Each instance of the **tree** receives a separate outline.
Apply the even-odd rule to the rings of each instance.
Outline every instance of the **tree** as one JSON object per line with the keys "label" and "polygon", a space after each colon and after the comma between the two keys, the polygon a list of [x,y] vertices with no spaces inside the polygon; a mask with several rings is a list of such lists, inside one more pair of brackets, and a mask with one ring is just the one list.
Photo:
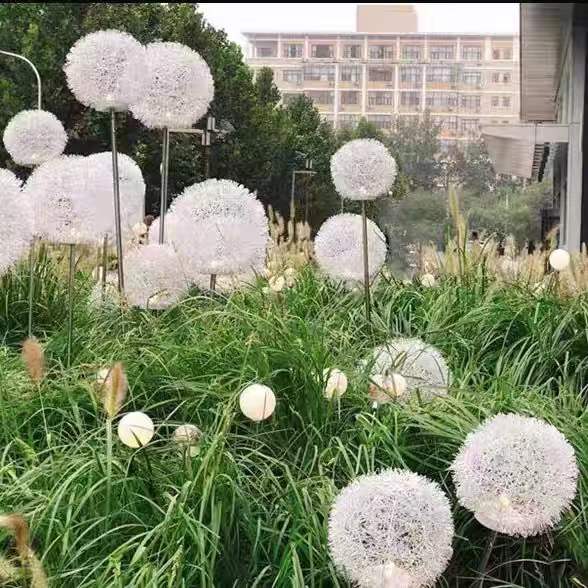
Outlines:
{"label": "tree", "polygon": [[255,80],[255,91],[258,103],[264,105],[276,106],[280,100],[281,96],[279,91],[273,80],[273,70],[268,67],[262,67],[257,73]]}

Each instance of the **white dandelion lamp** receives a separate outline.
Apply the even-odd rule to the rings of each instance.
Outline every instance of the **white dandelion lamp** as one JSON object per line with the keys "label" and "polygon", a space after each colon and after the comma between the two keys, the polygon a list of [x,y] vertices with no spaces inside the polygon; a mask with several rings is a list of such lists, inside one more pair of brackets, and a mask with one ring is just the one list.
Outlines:
{"label": "white dandelion lamp", "polygon": [[452,555],[452,542],[454,530],[449,500],[436,483],[413,472],[400,470],[388,470],[381,473],[361,476],[342,490],[333,504],[329,518],[328,535],[331,555],[338,568],[344,572],[354,585],[373,588],[414,588],[433,585],[445,569]]}
{"label": "white dandelion lamp", "polygon": [[366,219],[366,235],[363,231],[363,218],[359,215],[348,213],[342,213],[328,218],[321,226],[315,238],[314,246],[315,258],[320,268],[331,278],[335,280],[359,282],[365,282],[366,278],[364,263],[364,239],[367,235],[367,243],[370,253],[367,269],[367,282],[371,280],[377,275],[385,261],[386,255],[386,244],[384,235],[373,221]]}
{"label": "white dandelion lamp", "polygon": [[26,255],[29,250],[32,239],[32,232],[31,211],[27,201],[23,196],[21,190],[21,182],[10,170],[0,169],[0,209],[2,210],[3,224],[2,243],[0,247],[0,277],[9,270]]}
{"label": "white dandelion lamp", "polygon": [[397,168],[395,160],[385,146],[378,141],[371,139],[358,139],[349,142],[342,146],[331,158],[331,173],[335,187],[341,198],[361,201],[362,209],[364,283],[366,302],[366,315],[369,323],[371,313],[369,288],[370,282],[369,259],[370,252],[369,245],[366,209],[366,201],[374,200],[390,191],[396,178]]}
{"label": "white dandelion lamp", "polygon": [[188,453],[191,457],[198,453],[198,446],[203,435],[201,430],[195,425],[187,423],[176,427],[173,433],[172,438],[177,447]]}
{"label": "white dandelion lamp", "polygon": [[[243,273],[261,271],[264,266],[269,236],[268,223],[263,205],[252,193],[234,181],[211,179],[190,186],[175,200],[168,216],[168,230],[165,242],[172,243],[178,254],[187,276],[193,281],[202,274],[211,275],[210,286],[214,290],[217,275],[238,275]],[[161,216],[151,227],[150,233],[156,233],[160,228]]]}
{"label": "white dandelion lamp", "polygon": [[140,100],[144,94],[147,81],[145,75],[147,67],[144,47],[128,33],[115,30],[103,30],[91,33],[78,40],[69,51],[64,68],[68,86],[79,102],[98,111],[110,112],[113,198],[116,231],[119,289],[124,291],[124,274],[118,167],[118,157],[116,137],[116,113],[127,110],[130,104]]}
{"label": "white dandelion lamp", "polygon": [[117,431],[120,441],[125,445],[131,448],[139,448],[148,444],[154,436],[154,424],[151,418],[144,413],[138,411],[125,414],[119,422]]}
{"label": "white dandelion lamp", "polygon": [[396,338],[373,350],[371,359],[367,363],[371,364],[370,380],[385,391],[389,388],[390,380],[395,374],[401,377],[400,386],[393,386],[394,393],[390,397],[403,401],[416,396],[421,400],[426,402],[438,397],[447,395],[451,377],[450,372],[443,354],[436,348],[417,338]]}
{"label": "white dandelion lamp", "polygon": [[147,67],[145,71],[147,80],[146,91],[142,97],[131,104],[132,114],[147,127],[163,130],[159,240],[160,245],[164,242],[165,220],[167,208],[167,194],[169,159],[169,129],[190,127],[205,115],[214,96],[214,83],[209,67],[199,54],[183,44],[172,42],[154,42],[146,46]]}
{"label": "white dandelion lamp", "polygon": [[570,260],[571,258],[569,252],[563,249],[557,249],[552,251],[549,257],[549,261],[550,265],[554,271],[559,272],[565,270],[570,264]]}
{"label": "white dandelion lamp", "polygon": [[272,389],[267,386],[259,384],[251,384],[244,389],[240,394],[239,400],[239,404],[241,411],[246,417],[255,422],[263,421],[270,417],[274,412],[276,405],[276,398]]}
{"label": "white dandelion lamp", "polygon": [[126,275],[127,280],[125,293],[128,303],[133,306],[145,309],[160,310],[168,308],[178,302],[188,289],[188,284],[176,252],[170,244],[161,245],[156,243],[137,247],[128,253]]}
{"label": "white dandelion lamp", "polygon": [[499,414],[489,419],[468,435],[459,453],[451,466],[458,499],[461,505],[473,512],[477,520],[486,527],[496,532],[514,536],[529,537],[545,531],[558,523],[564,511],[570,507],[576,493],[578,474],[578,468],[573,448],[562,434],[553,426],[539,419],[513,414]]}

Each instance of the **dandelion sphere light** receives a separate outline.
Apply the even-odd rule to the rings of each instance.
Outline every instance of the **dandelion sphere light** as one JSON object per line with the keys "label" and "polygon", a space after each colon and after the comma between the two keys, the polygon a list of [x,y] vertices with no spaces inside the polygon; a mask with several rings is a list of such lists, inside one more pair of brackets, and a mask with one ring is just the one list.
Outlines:
{"label": "dandelion sphere light", "polygon": [[147,77],[146,93],[131,105],[131,110],[134,116],[149,128],[190,127],[205,115],[214,96],[214,82],[208,66],[199,54],[183,44],[172,42],[154,42],[146,46],[147,67],[141,73]]}
{"label": "dandelion sphere light", "polygon": [[[332,279],[341,280],[364,281],[363,253],[362,216],[349,213],[342,213],[331,217],[321,226],[316,236],[314,246],[316,260],[321,269]],[[367,220],[367,231],[369,254],[369,260],[368,264],[370,280],[376,276],[385,262],[386,254],[386,243],[384,235],[373,221]]]}
{"label": "dandelion sphere light", "polygon": [[570,254],[566,250],[562,249],[557,249],[552,251],[549,257],[549,262],[554,271],[561,271],[565,269],[569,266],[570,262]]}
{"label": "dandelion sphere light", "polygon": [[373,200],[387,193],[394,183],[397,172],[397,166],[395,160],[385,146],[379,141],[372,139],[357,139],[344,144],[333,156],[331,160],[331,174],[337,191],[341,197],[354,200]]}
{"label": "dandelion sphere light", "polygon": [[5,169],[0,169],[0,208],[2,212],[3,227],[2,238],[0,245],[0,276],[16,264],[29,250],[32,234],[31,212],[27,200],[23,198],[21,191],[21,182],[13,173]]}
{"label": "dandelion sphere light", "polygon": [[135,103],[143,97],[147,82],[145,74],[147,67],[145,48],[128,33],[115,30],[104,30],[91,33],[78,40],[69,51],[64,68],[68,86],[79,102],[98,111],[126,111],[131,103]]}
{"label": "dandelion sphere light", "polygon": [[40,110],[27,110],[17,113],[9,122],[4,131],[3,140],[6,149],[16,164],[27,166],[35,166],[57,157],[63,153],[67,140],[67,136],[63,126],[57,117],[48,111]]}
{"label": "dandelion sphere light", "polygon": [[187,451],[190,456],[195,456],[199,450],[198,446],[202,437],[202,431],[196,426],[192,424],[184,424],[177,427],[174,431],[172,438],[177,447],[185,451]]}
{"label": "dandelion sphere light", "polygon": [[392,373],[388,375],[382,374],[374,374],[370,379],[370,383],[368,393],[370,399],[377,404],[386,404],[395,400],[403,399],[407,392],[408,388],[406,380],[400,373]]}
{"label": "dandelion sphere light", "polygon": [[387,470],[381,473],[361,476],[341,491],[331,509],[328,532],[331,555],[336,565],[346,573],[350,580],[362,587],[416,588],[422,586],[432,586],[445,569],[452,555],[452,542],[454,530],[449,501],[438,485],[425,477],[409,471],[397,470]]}
{"label": "dandelion sphere light", "polygon": [[445,396],[450,382],[450,372],[442,353],[434,347],[417,338],[399,338],[392,340],[386,344],[376,348],[373,352],[370,364],[372,365],[371,372],[372,376],[389,376],[396,373],[402,376],[406,384],[406,391],[397,397],[407,399],[417,393],[422,400],[430,400],[437,396]]}
{"label": "dandelion sphere light", "polygon": [[125,414],[119,422],[117,432],[122,443],[132,448],[138,448],[143,446],[150,442],[154,434],[154,424],[150,417],[144,413],[140,412],[132,412]]}
{"label": "dandelion sphere light", "polygon": [[325,380],[324,397],[330,400],[334,398],[340,398],[346,392],[348,385],[348,379],[345,373],[336,368],[328,368],[323,371],[323,376]]}
{"label": "dandelion sphere light", "polygon": [[463,506],[473,512],[480,523],[493,530],[505,534],[526,537],[538,534],[557,524],[575,496],[578,472],[574,450],[562,434],[553,426],[539,419],[513,414],[499,414],[487,420],[468,436],[452,466],[453,476],[459,501]]}
{"label": "dandelion sphere light", "polygon": [[240,394],[239,401],[240,410],[246,417],[253,421],[257,422],[265,420],[273,414],[276,406],[276,400],[274,392],[267,386],[259,384],[251,384],[244,389]]}
{"label": "dandelion sphere light", "polygon": [[[146,188],[142,173],[136,162],[130,157],[124,154],[118,154],[118,169],[120,192],[121,220],[121,226],[123,238],[128,241],[134,236],[134,226],[143,221],[144,201]],[[90,184],[94,195],[92,205],[93,209],[100,209],[92,223],[99,223],[98,231],[111,237],[116,233],[114,208],[112,198],[112,176],[113,172],[111,152],[103,152],[87,156],[90,176]]]}
{"label": "dandelion sphere light", "polygon": [[[190,278],[202,274],[238,274],[250,271],[261,271],[265,263],[266,249],[269,239],[268,223],[263,206],[256,198],[254,194],[234,181],[211,179],[188,187],[174,202],[166,219],[166,241],[172,243],[177,251],[186,273]],[[157,235],[159,227],[159,220],[150,227],[150,235]]]}
{"label": "dandelion sphere light", "polygon": [[176,253],[170,245],[151,244],[138,247],[129,252],[126,258],[125,280],[126,284],[125,292],[129,305],[147,309],[161,310],[169,307],[176,303],[186,292],[188,287],[185,276]]}
{"label": "dandelion sphere light", "polygon": [[436,279],[434,275],[429,273],[424,273],[420,278],[421,285],[426,288],[431,288],[435,286],[436,284]]}

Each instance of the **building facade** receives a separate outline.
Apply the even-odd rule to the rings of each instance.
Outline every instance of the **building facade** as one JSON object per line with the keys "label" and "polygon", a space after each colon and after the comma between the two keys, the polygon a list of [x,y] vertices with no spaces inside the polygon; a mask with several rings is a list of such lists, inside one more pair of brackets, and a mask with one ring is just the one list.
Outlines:
{"label": "building facade", "polygon": [[[248,41],[248,63],[255,70],[265,66],[273,69],[275,82],[285,104],[303,92],[310,97],[323,115],[336,128],[354,126],[363,116],[382,130],[391,129],[398,118],[421,116],[426,110],[441,127],[441,138],[444,144],[467,141],[479,136],[481,125],[517,122],[519,113],[519,49],[517,37],[497,35],[427,34],[417,32],[416,15],[411,7],[388,6],[358,6],[358,28],[369,29],[354,33],[269,33],[251,32],[243,33]],[[379,27],[389,29],[377,32]]]}

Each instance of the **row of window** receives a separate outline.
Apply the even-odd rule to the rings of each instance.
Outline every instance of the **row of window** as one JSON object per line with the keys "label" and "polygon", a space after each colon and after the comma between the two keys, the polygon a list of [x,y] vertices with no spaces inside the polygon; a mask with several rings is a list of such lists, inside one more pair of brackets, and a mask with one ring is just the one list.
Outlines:
{"label": "row of window", "polygon": [[[426,94],[425,103],[427,108],[433,110],[447,110],[459,107],[466,110],[479,110],[481,106],[481,95],[461,95],[442,93]],[[369,106],[394,106],[394,92],[369,92],[367,96]],[[334,91],[310,91],[305,93],[318,105],[334,105],[335,95]],[[422,96],[421,92],[400,92],[400,106],[405,107],[421,108]],[[340,104],[345,105],[361,105],[361,91],[341,91],[340,96]],[[492,107],[511,108],[511,96],[492,96],[491,101]],[[284,94],[284,101],[288,102],[298,94]]]}
{"label": "row of window", "polygon": [[[464,118],[458,119],[454,117],[448,118],[438,117],[434,117],[435,123],[441,127],[442,131],[464,135],[477,135],[480,130],[480,123],[479,119],[473,118]],[[391,115],[368,115],[367,120],[381,130],[389,130],[394,127],[395,117]],[[352,127],[358,124],[360,119],[360,115],[344,114],[339,114],[337,119],[339,128],[345,128]],[[332,123],[334,119],[331,117],[326,118]]]}
{"label": "row of window", "polygon": [[[472,86],[482,85],[482,71],[461,71],[450,67],[438,66],[427,67],[426,78],[427,83],[439,83],[450,84],[461,83]],[[282,81],[290,83],[301,84],[303,80],[308,81],[335,81],[335,66],[325,65],[310,65],[300,69],[288,69],[282,70]],[[399,73],[399,79],[401,83],[417,86],[422,84],[423,78],[423,68],[418,66],[400,66]],[[368,67],[368,82],[394,82],[394,67]],[[344,82],[361,83],[362,79],[362,66],[345,65],[340,68],[339,80]],[[491,83],[500,84],[509,84],[512,79],[511,72],[492,72]]]}
{"label": "row of window", "polygon": [[[430,45],[428,51],[430,60],[456,60],[456,45]],[[396,45],[368,45],[368,55],[370,59],[389,60],[395,59]],[[466,44],[461,47],[461,59],[468,61],[481,61],[483,54],[483,46],[479,44]],[[335,44],[317,43],[311,45],[310,55],[314,58],[335,58]],[[420,45],[411,45],[403,44],[401,48],[400,55],[401,59],[417,61],[424,58],[424,47]],[[304,54],[304,45],[300,43],[291,43],[282,45],[282,58],[302,58]],[[343,58],[350,59],[361,59],[363,55],[363,44],[344,44],[343,49]],[[492,59],[497,60],[512,60],[512,47],[492,48]],[[266,46],[261,45],[256,48],[256,57],[277,57],[277,46],[272,45]]]}

